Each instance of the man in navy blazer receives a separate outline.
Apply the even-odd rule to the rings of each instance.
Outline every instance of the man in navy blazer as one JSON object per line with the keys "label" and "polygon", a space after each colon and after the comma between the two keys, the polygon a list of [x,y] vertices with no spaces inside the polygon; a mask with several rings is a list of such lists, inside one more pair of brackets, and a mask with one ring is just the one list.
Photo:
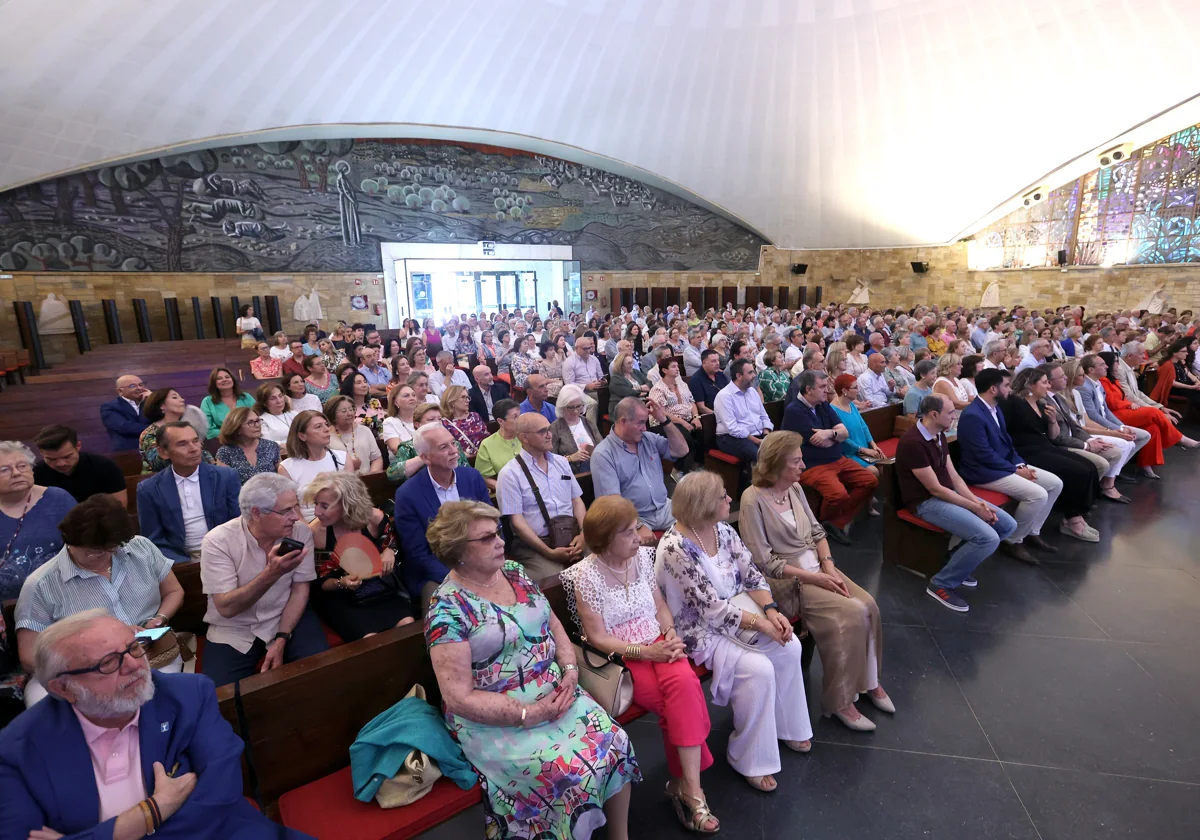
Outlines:
{"label": "man in navy blazer", "polygon": [[1040,531],[1063,487],[1062,479],[1047,470],[1030,468],[1019,456],[1007,431],[1003,414],[998,407],[999,402],[1009,397],[1009,371],[985,368],[976,375],[976,382],[979,398],[971,402],[960,416],[957,433],[959,448],[959,473],[968,484],[996,491],[1020,501],[1014,517],[1018,527],[1000,546],[1001,551],[1031,565],[1038,565],[1038,561],[1025,546],[1053,554],[1058,550],[1040,538]]}
{"label": "man in navy blazer", "polygon": [[148,392],[139,376],[130,374],[119,377],[116,381],[117,398],[101,405],[100,411],[102,422],[109,434],[114,451],[138,449],[140,434],[150,424],[141,413],[140,404]]}
{"label": "man in navy blazer", "polygon": [[448,573],[447,567],[432,553],[426,538],[426,528],[445,501],[474,500],[490,504],[489,491],[481,474],[470,466],[458,466],[459,451],[450,432],[439,424],[421,426],[414,434],[414,448],[427,466],[404,482],[395,494],[394,520],[403,559],[400,572],[410,596],[418,600],[423,614],[432,592]]}
{"label": "man in navy blazer", "polygon": [[154,806],[162,823],[153,834],[157,838],[300,838],[305,836],[271,822],[244,799],[241,766],[243,743],[220,713],[212,680],[200,674],[160,674],[151,670],[144,651],[133,653],[134,631],[102,610],[89,610],[57,622],[38,635],[35,657],[38,678],[52,695],[23,713],[0,733],[0,840],[25,840],[35,831],[65,835],[68,840],[107,840],[115,836],[141,836],[147,826],[147,808]]}
{"label": "man in navy blazer", "polygon": [[476,384],[468,390],[469,402],[469,410],[479,414],[485,423],[494,419],[492,409],[495,403],[503,399],[509,398],[510,390],[507,383],[495,380],[490,368],[485,364],[480,364],[473,369],[472,374]]}
{"label": "man in navy blazer", "polygon": [[240,515],[238,501],[241,485],[237,472],[228,467],[212,465],[202,462],[203,447],[194,427],[185,421],[164,424],[159,430],[159,454],[171,466],[137,484],[137,509],[141,535],[147,537],[167,556],[177,562],[198,560],[201,543],[208,531]]}

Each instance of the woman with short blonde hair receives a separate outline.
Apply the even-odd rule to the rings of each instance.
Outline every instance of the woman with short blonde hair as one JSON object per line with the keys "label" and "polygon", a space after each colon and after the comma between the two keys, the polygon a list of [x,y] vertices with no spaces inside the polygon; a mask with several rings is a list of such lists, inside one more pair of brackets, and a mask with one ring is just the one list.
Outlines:
{"label": "woman with short blonde hair", "polygon": [[470,400],[467,389],[459,385],[451,385],[446,387],[442,394],[440,404],[442,416],[442,424],[451,434],[461,449],[469,456],[474,456],[483,440],[488,435],[487,424],[476,412],[470,411]]}
{"label": "woman with short blonde hair", "polygon": [[715,705],[732,705],[735,728],[726,751],[731,766],[759,791],[770,792],[778,788],[774,776],[781,768],[778,741],[799,753],[811,750],[812,729],[807,714],[802,666],[802,646],[793,634],[791,624],[774,601],[768,583],[754,563],[751,553],[728,521],[731,503],[718,476],[703,470],[686,474],[677,487],[671,504],[676,523],[664,535],[657,548],[656,578],[674,617],[676,630],[692,660],[712,670],[711,692]]}
{"label": "woman with short blonde hair", "polygon": [[798,580],[800,607],[807,629],[813,634],[823,665],[822,713],[835,716],[853,731],[875,730],[875,724],[856,710],[854,702],[861,693],[884,712],[894,713],[895,707],[879,682],[882,645],[882,626],[878,607],[872,596],[836,568],[825,533],[810,507],[798,479],[804,468],[802,453],[803,438],[794,432],[778,431],[765,437],[753,472],[753,484],[740,498],[739,529],[757,567],[772,580]]}
{"label": "woman with short blonde hair", "polygon": [[445,502],[426,532],[431,551],[452,569],[432,595],[424,629],[448,722],[466,758],[485,780],[487,836],[587,837],[606,820],[610,839],[628,840],[629,783],[641,778],[628,736],[578,685],[578,668],[570,638],[538,587],[515,561],[506,561],[496,508],[478,502]]}

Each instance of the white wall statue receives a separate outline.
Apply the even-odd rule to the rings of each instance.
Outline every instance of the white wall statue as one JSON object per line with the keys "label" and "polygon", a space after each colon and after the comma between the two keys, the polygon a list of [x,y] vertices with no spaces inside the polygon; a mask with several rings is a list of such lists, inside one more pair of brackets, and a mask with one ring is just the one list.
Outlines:
{"label": "white wall statue", "polygon": [[300,295],[294,303],[293,312],[294,320],[305,323],[318,321],[324,316],[317,290],[313,288],[310,295]]}
{"label": "white wall statue", "polygon": [[1150,294],[1143,298],[1139,304],[1134,308],[1134,312],[1144,310],[1151,314],[1160,315],[1166,309],[1166,300],[1162,293],[1164,286],[1160,285],[1153,290]]}
{"label": "white wall statue", "polygon": [[37,328],[40,335],[74,334],[74,326],[66,303],[57,299],[54,293],[49,293],[40,306]]}
{"label": "white wall statue", "polygon": [[847,301],[847,305],[869,305],[869,281],[862,278],[855,278],[856,287]]}
{"label": "white wall statue", "polygon": [[985,289],[982,295],[980,303],[981,308],[1000,308],[999,283],[993,280]]}

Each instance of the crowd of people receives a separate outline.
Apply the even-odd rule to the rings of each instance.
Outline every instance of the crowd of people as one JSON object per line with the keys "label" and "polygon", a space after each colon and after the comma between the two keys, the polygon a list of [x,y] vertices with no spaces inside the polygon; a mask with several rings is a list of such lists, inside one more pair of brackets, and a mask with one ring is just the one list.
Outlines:
{"label": "crowd of people", "polygon": [[[876,600],[838,568],[830,543],[852,544],[859,517],[880,515],[881,466],[890,461],[863,415],[893,403],[910,419],[895,448],[896,504],[960,540],[926,590],[941,606],[964,613],[979,565],[997,551],[1028,565],[1060,549],[1042,533],[1054,512],[1060,537],[1098,542],[1089,514],[1100,502],[1128,503],[1116,483],[1158,479],[1165,449],[1200,447],[1178,428],[1184,412],[1200,404],[1199,320],[1183,313],[1000,310],[736,307],[564,314],[554,303],[544,320],[530,309],[406,323],[384,342],[379,331],[358,324],[266,338],[248,311],[238,325],[258,386],[246,393],[230,369],[217,367],[197,408],[170,387],[150,392],[138,374],[122,375],[100,413],[114,450],[142,454],[135,529],[120,468],[102,455],[85,452],[72,428],[49,425],[33,441],[42,460],[21,442],[0,441],[0,598],[16,598],[15,672],[7,682],[31,708],[0,734],[0,795],[32,837],[54,837],[115,820],[114,836],[142,836],[166,825],[188,827],[217,805],[231,834],[266,820],[240,801],[239,743],[215,710],[214,687],[315,654],[328,646],[322,623],[347,642],[422,620],[448,727],[483,783],[489,835],[583,837],[607,821],[611,837],[626,837],[631,785],[642,778],[632,743],[614,717],[584,690],[574,642],[581,640],[630,670],[634,703],[658,715],[671,777],[665,791],[684,827],[707,835],[722,827],[700,780],[713,761],[704,688],[689,662],[708,668],[710,701],[734,709],[727,762],[759,792],[777,790],[781,744],[801,754],[813,748],[800,645],[791,621],[801,617],[822,659],[821,711],[857,733],[876,729],[863,704],[890,715],[897,709],[882,685],[882,622]],[[167,628],[184,600],[174,564],[195,562],[207,601],[203,675],[181,674],[188,653],[173,632],[148,641],[134,631]],[[70,728],[84,732],[100,794],[64,811],[58,791],[88,755],[59,748]],[[135,732],[170,715],[189,715],[191,742],[137,754]],[[715,447],[742,467],[737,495],[704,466],[704,416],[715,420]],[[539,586],[557,577],[566,591],[574,622],[560,623]],[[395,486],[394,499],[378,506],[363,480],[374,474]],[[1012,514],[986,498],[992,492],[1016,502]],[[596,500],[584,505],[585,475]]]}

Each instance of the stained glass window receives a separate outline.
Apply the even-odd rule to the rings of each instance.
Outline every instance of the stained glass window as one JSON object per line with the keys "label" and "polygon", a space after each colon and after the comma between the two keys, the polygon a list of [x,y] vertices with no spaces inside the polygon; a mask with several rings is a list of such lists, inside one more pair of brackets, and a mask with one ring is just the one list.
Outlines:
{"label": "stained glass window", "polygon": [[972,269],[1056,266],[1059,250],[1067,251],[1069,265],[1200,262],[1200,222],[1197,218],[1197,192],[1200,187],[1200,125],[1195,125],[1136,151],[1123,163],[1094,171],[1050,192],[1046,200],[1029,208],[1022,207],[978,232],[970,244],[969,259]]}

